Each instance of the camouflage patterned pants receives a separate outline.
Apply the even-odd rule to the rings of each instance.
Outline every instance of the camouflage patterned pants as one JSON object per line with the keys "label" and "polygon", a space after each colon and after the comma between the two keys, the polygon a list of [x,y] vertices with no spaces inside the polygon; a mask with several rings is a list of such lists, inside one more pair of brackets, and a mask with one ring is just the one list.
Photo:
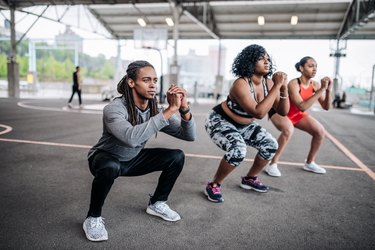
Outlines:
{"label": "camouflage patterned pants", "polygon": [[247,145],[255,148],[258,150],[258,154],[262,159],[271,160],[278,148],[277,140],[261,126],[255,122],[244,126],[236,126],[214,111],[212,111],[207,117],[205,123],[205,128],[212,141],[219,147],[225,151],[224,160],[234,167],[238,166],[242,162],[246,155],[247,149]]}

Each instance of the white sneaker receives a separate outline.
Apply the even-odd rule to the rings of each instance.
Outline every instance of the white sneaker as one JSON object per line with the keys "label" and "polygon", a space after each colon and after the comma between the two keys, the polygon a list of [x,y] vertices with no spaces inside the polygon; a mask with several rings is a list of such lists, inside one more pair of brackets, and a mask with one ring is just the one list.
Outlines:
{"label": "white sneaker", "polygon": [[264,171],[269,175],[275,177],[280,177],[281,175],[281,174],[278,168],[276,163],[272,164],[270,164],[265,167]]}
{"label": "white sneaker", "polygon": [[309,164],[305,162],[305,163],[303,167],[304,170],[320,174],[322,174],[326,173],[326,170],[323,168],[319,166],[313,161]]}
{"label": "white sneaker", "polygon": [[146,211],[148,214],[160,217],[165,220],[168,221],[177,221],[181,219],[180,215],[176,212],[169,208],[165,201],[158,201],[153,204],[149,204],[149,205],[146,210]]}
{"label": "white sneaker", "polygon": [[70,103],[68,103],[68,108],[73,108],[72,104]]}
{"label": "white sneaker", "polygon": [[105,230],[104,222],[102,217],[87,217],[83,224],[83,229],[85,232],[87,238],[91,241],[103,241],[108,240],[108,234],[106,228]]}

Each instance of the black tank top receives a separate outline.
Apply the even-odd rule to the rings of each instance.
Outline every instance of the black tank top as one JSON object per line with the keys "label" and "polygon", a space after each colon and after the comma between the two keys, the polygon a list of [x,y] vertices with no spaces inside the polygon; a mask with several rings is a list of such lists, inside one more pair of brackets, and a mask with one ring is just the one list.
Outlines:
{"label": "black tank top", "polygon": [[[230,99],[229,94],[226,101],[227,107],[234,113],[242,117],[249,118],[253,118],[253,116],[245,111],[243,109],[239,104],[235,102]],[[257,103],[259,103],[256,97],[255,91],[251,79],[248,79],[248,81],[251,93],[254,99]],[[268,95],[268,91],[266,83],[266,78],[263,78],[262,84],[264,93],[264,97],[266,97]]]}

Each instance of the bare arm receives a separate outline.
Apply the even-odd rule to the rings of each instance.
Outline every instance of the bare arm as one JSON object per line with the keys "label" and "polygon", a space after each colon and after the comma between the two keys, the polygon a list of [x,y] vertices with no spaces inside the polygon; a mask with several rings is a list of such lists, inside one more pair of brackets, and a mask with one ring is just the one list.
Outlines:
{"label": "bare arm", "polygon": [[282,84],[280,88],[280,93],[277,97],[273,106],[277,113],[282,116],[286,116],[288,114],[290,106],[289,103],[288,93],[287,84],[287,76],[285,73],[282,72],[279,74],[274,73],[271,83],[273,86],[274,82],[282,81]]}
{"label": "bare arm", "polygon": [[262,119],[268,112],[272,107],[276,99],[279,94],[280,85],[274,84],[268,94],[261,102],[257,103],[254,99],[252,95],[250,94],[251,92],[249,84],[243,79],[239,77],[234,83],[230,93],[231,98],[239,104],[245,111],[253,116],[258,119]]}
{"label": "bare arm", "polygon": [[305,111],[309,109],[325,92],[326,91],[326,87],[321,86],[315,93],[315,94],[311,96],[311,97],[304,101],[300,95],[299,93],[300,89],[300,87],[296,79],[293,79],[288,85],[288,90],[290,98],[290,99],[294,104],[301,111]]}
{"label": "bare arm", "polygon": [[324,110],[329,110],[331,105],[332,101],[331,91],[333,86],[333,82],[330,78],[326,76],[327,77],[325,77],[321,79],[322,84],[323,86],[323,81],[328,82],[326,89],[326,90],[319,99],[318,99],[321,106]]}

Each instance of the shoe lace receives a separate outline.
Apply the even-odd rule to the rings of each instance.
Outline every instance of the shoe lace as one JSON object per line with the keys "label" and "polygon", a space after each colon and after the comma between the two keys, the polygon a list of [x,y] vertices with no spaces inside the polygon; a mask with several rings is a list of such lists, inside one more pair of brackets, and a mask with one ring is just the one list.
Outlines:
{"label": "shoe lace", "polygon": [[220,193],[220,191],[221,187],[217,185],[215,186],[211,186],[211,188],[214,194],[216,194]]}
{"label": "shoe lace", "polygon": [[90,220],[90,224],[91,228],[99,228],[99,229],[104,227],[104,218],[102,217],[96,217],[98,218],[93,218]]}
{"label": "shoe lace", "polygon": [[248,179],[248,181],[255,183],[253,184],[261,185],[262,187],[263,184],[259,179],[257,176],[255,179]]}
{"label": "shoe lace", "polygon": [[169,207],[165,202],[157,202],[155,205],[156,209],[160,211],[162,213],[163,213],[170,208]]}
{"label": "shoe lace", "polygon": [[258,185],[263,185],[263,183],[257,178],[254,180],[253,181],[254,183]]}

